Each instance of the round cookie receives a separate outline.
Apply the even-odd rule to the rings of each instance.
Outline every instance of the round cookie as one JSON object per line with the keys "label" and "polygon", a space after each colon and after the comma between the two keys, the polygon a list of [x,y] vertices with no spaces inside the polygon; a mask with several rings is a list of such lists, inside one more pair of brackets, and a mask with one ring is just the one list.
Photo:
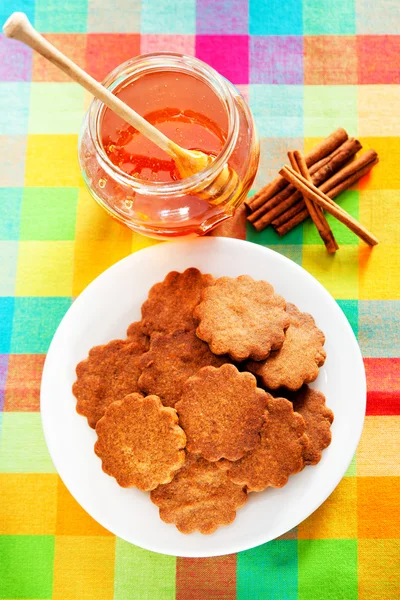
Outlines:
{"label": "round cookie", "polygon": [[258,376],[266,387],[270,389],[277,389],[282,386],[292,390],[298,390],[303,384],[314,381],[318,377],[319,368],[325,363],[326,353],[323,347],[325,340],[324,334],[315,324],[313,317],[309,314],[300,312],[294,304],[286,304],[286,310],[290,318],[290,325],[286,332],[285,339],[281,348],[277,351],[270,354],[266,360],[261,362],[251,361],[247,363],[248,370]]}
{"label": "round cookie", "polygon": [[142,324],[143,332],[149,335],[155,332],[172,332],[179,329],[186,330],[196,329],[197,321],[193,315],[194,308],[200,302],[202,289],[214,284],[214,279],[210,274],[203,275],[197,268],[190,268],[181,273],[174,271],[168,273],[163,282],[157,283],[150,289],[148,298],[142,306]]}
{"label": "round cookie", "polygon": [[217,280],[215,285],[204,290],[202,294],[202,301],[195,309],[194,316],[200,320],[196,332],[198,337],[209,344],[212,352],[219,355],[228,354],[236,361],[242,361],[249,358],[255,360],[264,360],[272,350],[278,350],[282,345],[285,338],[285,331],[290,323],[289,315],[285,312],[286,302],[282,297],[274,293],[274,287],[265,281],[255,281],[250,276],[244,275],[235,279],[227,277],[222,277]]}
{"label": "round cookie", "polygon": [[127,330],[127,337],[131,342],[135,342],[142,346],[143,352],[146,352],[149,348],[150,344],[150,340],[148,336],[143,333],[142,325],[141,321],[137,322],[134,322],[130,324]]}
{"label": "round cookie", "polygon": [[261,429],[260,440],[256,448],[250,453],[238,461],[233,463],[225,460],[219,462],[218,466],[227,472],[228,478],[238,485],[246,485],[248,491],[263,491],[267,486],[282,487],[287,483],[289,476],[302,470],[304,463],[303,454],[309,442],[305,432],[306,426],[303,418],[293,411],[292,405],[287,399],[269,396],[265,420]]}
{"label": "round cookie", "polygon": [[101,459],[104,472],[114,477],[121,487],[136,487],[144,491],[154,490],[158,485],[170,482],[176,471],[185,463],[185,450],[186,436],[178,424],[178,418],[175,409],[164,407],[158,397],[154,395],[143,398],[140,394],[133,393],[127,396],[122,400],[112,403],[96,426],[97,440],[95,444],[95,452]]}
{"label": "round cookie", "polygon": [[294,410],[302,416],[306,425],[306,433],[310,442],[303,455],[305,463],[309,465],[315,465],[320,461],[323,450],[331,444],[331,425],[334,419],[334,414],[325,404],[325,397],[323,393],[317,390],[305,386],[294,396],[293,403]]}
{"label": "round cookie", "polygon": [[151,492],[151,499],[160,509],[160,518],[167,523],[174,523],[180,532],[187,534],[198,531],[204,534],[212,534],[219,526],[232,524],[236,516],[236,510],[246,503],[247,495],[243,487],[236,485],[230,481],[224,472],[217,467],[215,463],[211,463],[199,457],[188,454],[185,464],[176,474],[173,480],[165,485],[161,485]]}
{"label": "round cookie", "polygon": [[140,391],[138,385],[138,380],[141,372],[139,367],[140,359],[143,353],[143,346],[129,340],[114,340],[105,345],[97,346],[91,349],[87,358],[79,363],[76,368],[77,379],[73,386],[72,390],[77,400],[76,411],[86,417],[90,426],[95,429],[97,421],[103,416],[106,409],[112,402],[124,398],[127,394]]}
{"label": "round cookie", "polygon": [[150,350],[141,357],[140,364],[142,371],[138,384],[140,389],[146,393],[154,393],[159,395],[164,405],[174,407],[176,402],[180,399],[183,385],[187,379],[197,373],[202,367],[209,366],[218,367],[227,362],[228,358],[215,356],[210,350],[208,345],[197,337],[194,330],[189,331],[177,331],[167,334],[153,334],[151,339]]}
{"label": "round cookie", "polygon": [[181,399],[175,405],[182,426],[187,436],[187,448],[189,452],[200,455],[210,461],[216,461],[222,458],[237,460],[255,447],[259,440],[259,435],[268,396],[266,392],[258,388],[255,377],[249,373],[240,373],[233,364],[225,364],[219,368],[204,367],[194,376],[188,379],[183,387]]}

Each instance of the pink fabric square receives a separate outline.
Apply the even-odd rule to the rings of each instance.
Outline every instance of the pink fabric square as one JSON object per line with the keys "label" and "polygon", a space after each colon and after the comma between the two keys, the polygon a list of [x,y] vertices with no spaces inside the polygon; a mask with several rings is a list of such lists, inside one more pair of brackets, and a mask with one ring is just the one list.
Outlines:
{"label": "pink fabric square", "polygon": [[0,34],[0,81],[30,81],[32,69],[32,50],[23,44],[12,39],[7,39],[4,35]]}
{"label": "pink fabric square", "polygon": [[196,56],[211,66],[230,81],[235,84],[245,84],[249,83],[249,36],[245,35],[232,35],[228,36],[208,35],[196,35]]}

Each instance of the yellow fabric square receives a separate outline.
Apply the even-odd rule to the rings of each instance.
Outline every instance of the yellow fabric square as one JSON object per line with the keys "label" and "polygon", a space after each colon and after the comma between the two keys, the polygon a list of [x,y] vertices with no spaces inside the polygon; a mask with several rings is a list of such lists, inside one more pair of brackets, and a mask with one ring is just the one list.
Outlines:
{"label": "yellow fabric square", "polygon": [[400,233],[399,229],[400,217],[400,194],[398,190],[371,190],[369,188],[360,190],[359,195],[359,217],[364,226],[372,232],[379,240],[379,244],[400,244]]}
{"label": "yellow fabric square", "polygon": [[358,134],[361,136],[400,136],[400,115],[399,111],[393,108],[400,105],[400,85],[362,85],[357,88],[358,92]]}
{"label": "yellow fabric square", "polygon": [[56,536],[54,564],[53,600],[104,600],[113,600],[115,537],[65,536]]}
{"label": "yellow fabric square", "polygon": [[357,451],[356,471],[358,476],[372,476],[376,477],[389,476],[400,476],[399,446],[400,434],[400,416],[367,416],[365,420],[363,432]]}
{"label": "yellow fabric square", "polygon": [[79,189],[76,223],[76,240],[80,242],[83,241],[99,240],[110,243],[122,242],[131,245],[132,232],[129,228],[113,219],[103,208],[99,206],[95,200],[90,194],[86,186]]}
{"label": "yellow fabric square", "polygon": [[80,171],[77,154],[78,142],[78,135],[73,134],[43,135],[38,135],[28,134],[26,157],[25,176],[25,186],[60,187],[64,186],[71,187],[77,187],[84,184]]}
{"label": "yellow fabric square", "polygon": [[146,248],[157,244],[161,241],[150,238],[148,238],[140,234],[133,232],[132,237],[132,243],[131,248],[132,252],[135,252],[144,248]]}
{"label": "yellow fabric square", "polygon": [[60,478],[58,478],[57,507],[56,535],[96,536],[112,536],[112,534],[95,521],[76,501],[67,489]]}
{"label": "yellow fabric square", "polygon": [[42,242],[30,241],[19,242],[19,253],[17,266],[16,291],[16,296],[71,296],[74,258],[74,241],[48,241]]}
{"label": "yellow fabric square", "polygon": [[118,261],[131,253],[131,237],[119,239],[115,238],[107,241],[79,240],[75,241],[75,257],[72,296],[78,296],[88,284],[109,267]]}
{"label": "yellow fabric square", "polygon": [[338,486],[324,504],[307,519],[300,524],[298,528],[298,539],[332,539],[357,538],[357,513],[356,509],[357,499],[357,494],[356,479],[348,477],[343,479]]}
{"label": "yellow fabric square", "polygon": [[321,282],[336,299],[353,299],[358,297],[358,246],[342,245],[335,255],[329,255],[323,246],[309,245],[304,245],[302,253],[302,266]]}
{"label": "yellow fabric square", "polygon": [[359,186],[360,189],[376,190],[400,190],[400,171],[399,167],[400,159],[400,137],[391,137],[359,137],[364,150],[371,148],[377,152],[379,159],[379,163],[375,165],[369,175],[363,178],[363,182]]}
{"label": "yellow fabric square", "polygon": [[400,551],[400,539],[378,539],[376,540],[358,539],[358,574],[359,590],[358,600],[390,600],[400,598],[400,579],[398,576],[398,571]]}
{"label": "yellow fabric square", "polygon": [[53,535],[55,531],[57,498],[57,474],[51,474],[1,473],[0,478],[0,489],[1,505],[6,511],[4,518],[0,518],[0,535]]}
{"label": "yellow fabric square", "polygon": [[400,245],[393,245],[379,244],[372,249],[366,247],[360,248],[359,267],[359,300],[396,300],[400,299]]}

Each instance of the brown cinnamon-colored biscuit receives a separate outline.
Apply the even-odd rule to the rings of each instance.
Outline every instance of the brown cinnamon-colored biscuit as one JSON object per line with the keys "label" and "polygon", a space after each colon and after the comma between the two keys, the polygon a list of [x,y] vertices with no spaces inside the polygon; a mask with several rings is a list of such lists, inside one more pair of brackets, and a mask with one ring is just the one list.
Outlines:
{"label": "brown cinnamon-colored biscuit", "polygon": [[246,364],[250,371],[261,378],[262,382],[267,388],[274,389],[284,386],[291,390],[298,390],[305,383],[309,383],[317,378],[320,366],[324,364],[326,357],[326,353],[323,347],[325,340],[324,334],[315,324],[313,317],[309,314],[300,312],[294,304],[286,304],[286,310],[290,318],[290,325],[286,332],[285,339],[281,348],[277,351],[270,354],[266,360],[261,362],[250,361]]}
{"label": "brown cinnamon-colored biscuit", "polygon": [[160,508],[160,518],[167,523],[174,523],[180,532],[187,534],[198,530],[204,534],[212,534],[219,526],[232,524],[236,516],[236,510],[245,504],[247,495],[243,488],[231,482],[223,471],[214,464],[193,455],[187,454],[186,462],[170,483],[160,486],[151,492],[151,500]]}
{"label": "brown cinnamon-colored biscuit", "polygon": [[182,273],[170,272],[162,282],[156,284],[151,288],[147,299],[142,306],[142,325],[144,333],[148,335],[154,332],[172,332],[179,329],[186,330],[194,329],[197,325],[197,321],[193,315],[194,308],[200,302],[202,289],[214,284],[214,279],[210,274],[203,275],[197,268],[189,268]]}
{"label": "brown cinnamon-colored biscuit", "polygon": [[150,343],[149,335],[148,337],[143,331],[142,326],[141,320],[140,322],[135,322],[131,323],[127,330],[127,337],[131,342],[135,342],[143,347],[143,352],[145,352],[149,349]]}
{"label": "brown cinnamon-colored biscuit", "polygon": [[189,452],[200,455],[209,461],[216,461],[223,457],[232,460],[237,460],[254,448],[259,440],[259,434],[263,421],[263,416],[268,395],[257,386],[255,377],[249,373],[240,373],[233,364],[225,364],[219,368],[209,367],[204,367],[194,376],[188,379],[183,387],[181,399],[175,406],[178,412],[181,425],[187,436],[187,448]]}
{"label": "brown cinnamon-colored biscuit", "polygon": [[303,457],[305,449],[309,442],[305,431],[306,427],[303,417],[293,411],[292,403],[283,398],[274,398],[269,395],[268,403],[259,443],[253,451],[238,461],[233,463],[225,460],[219,462],[218,466],[227,472],[228,476],[235,484],[247,486],[248,491],[263,491],[267,486],[282,487],[287,483],[289,476],[302,470],[304,463]]}
{"label": "brown cinnamon-colored biscuit", "polygon": [[95,445],[95,452],[101,459],[104,472],[114,477],[121,487],[136,487],[144,491],[155,489],[158,485],[170,482],[176,471],[185,463],[185,450],[186,436],[178,424],[178,418],[175,409],[164,407],[158,397],[154,395],[143,398],[140,394],[133,393],[127,396],[122,400],[112,403],[107,409],[104,416],[97,422],[96,431],[98,438]]}
{"label": "brown cinnamon-colored biscuit", "polygon": [[331,432],[330,427],[334,419],[334,413],[325,405],[325,397],[323,393],[317,390],[305,386],[294,396],[293,403],[294,410],[302,416],[306,425],[306,433],[309,438],[310,442],[303,455],[305,463],[311,465],[317,464],[320,460],[324,449],[330,445],[331,441]]}
{"label": "brown cinnamon-colored biscuit", "polygon": [[76,368],[77,380],[74,384],[72,390],[77,400],[76,411],[86,417],[90,426],[95,429],[97,421],[103,416],[106,409],[111,403],[122,398],[131,392],[139,392],[138,381],[141,371],[139,365],[143,350],[142,345],[127,340],[114,340],[105,345],[95,347],[90,350],[88,358],[80,362]]}
{"label": "brown cinnamon-colored biscuit", "polygon": [[215,356],[210,350],[208,345],[197,337],[194,330],[186,332],[182,331],[166,334],[152,334],[150,350],[142,356],[140,363],[142,371],[138,384],[141,390],[146,393],[155,393],[159,395],[164,405],[173,407],[180,398],[183,385],[187,379],[195,374],[204,366],[211,366],[218,367],[227,362],[228,358]]}
{"label": "brown cinnamon-colored biscuit", "polygon": [[263,360],[269,355],[270,351],[279,349],[283,344],[286,330],[290,323],[289,315],[285,311],[286,302],[282,297],[274,293],[274,287],[265,281],[255,281],[250,276],[244,275],[235,279],[227,277],[222,277],[217,280],[215,285],[204,290],[202,294],[202,301],[195,309],[194,315],[200,322],[196,332],[199,338],[209,343],[212,352],[219,355],[228,354],[236,361],[240,361],[250,358],[256,360]]}

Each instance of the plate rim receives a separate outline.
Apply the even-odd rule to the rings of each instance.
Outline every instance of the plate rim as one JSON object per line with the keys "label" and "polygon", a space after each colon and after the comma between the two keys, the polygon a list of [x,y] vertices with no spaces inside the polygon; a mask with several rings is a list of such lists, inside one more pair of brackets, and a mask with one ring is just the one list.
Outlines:
{"label": "plate rim", "polygon": [[[301,266],[292,260],[269,247],[245,240],[239,240],[235,238],[211,237],[204,237],[190,240],[180,240],[158,244],[143,248],[124,257],[106,269],[88,284],[86,288],[75,299],[61,320],[53,336],[47,352],[41,378],[40,401],[40,410],[42,426],[47,447],[55,468],[59,476],[68,490],[81,507],[97,522],[113,534],[131,544],[136,545],[146,550],[171,556],[190,557],[206,557],[221,556],[247,550],[269,542],[276,538],[267,535],[251,544],[237,542],[234,547],[226,551],[213,551],[211,547],[209,552],[189,552],[182,555],[164,548],[161,550],[149,545],[133,541],[119,531],[117,532],[106,523],[107,519],[99,519],[86,509],[71,490],[71,481],[66,482],[59,468],[58,458],[54,458],[53,446],[47,423],[48,414],[46,410],[46,390],[49,383],[48,373],[53,350],[56,344],[58,331],[65,327],[65,322],[71,318],[77,306],[82,304],[93,288],[97,286],[99,281],[106,279],[113,270],[117,271],[122,263],[138,260],[138,255],[158,254],[166,244],[171,245],[200,244],[215,245],[236,245],[244,249],[250,244],[267,255],[273,255],[275,260],[288,264],[319,287],[330,303],[339,312],[352,341],[354,356],[358,363],[360,370],[358,383],[361,387],[360,392],[360,410],[361,416],[351,441],[348,445],[352,451],[350,457],[346,462],[346,467],[341,475],[333,478],[325,488],[324,493],[307,512],[303,519],[299,521],[295,518],[290,524],[278,537],[289,531],[311,515],[323,504],[332,493],[345,475],[357,448],[363,430],[366,408],[366,374],[360,347],[348,320],[342,309],[327,289],[312,275]],[[212,263],[209,270],[212,271]]]}

